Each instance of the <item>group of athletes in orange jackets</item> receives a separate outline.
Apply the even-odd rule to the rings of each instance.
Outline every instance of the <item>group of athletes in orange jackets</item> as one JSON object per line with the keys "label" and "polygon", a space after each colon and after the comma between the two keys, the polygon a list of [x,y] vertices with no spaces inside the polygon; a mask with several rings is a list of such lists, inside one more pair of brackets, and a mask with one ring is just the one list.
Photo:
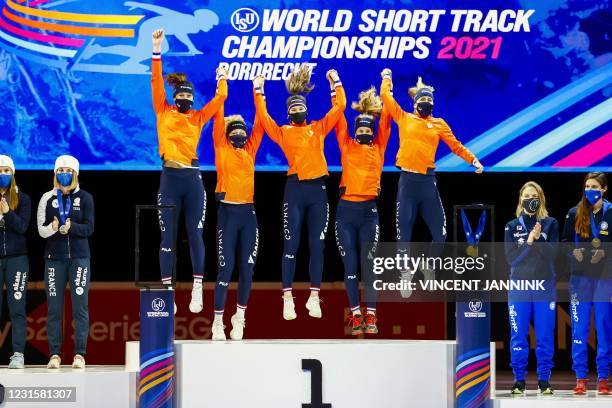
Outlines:
{"label": "group of athletes in orange jackets", "polygon": [[[397,201],[397,240],[410,242],[412,226],[418,213],[423,216],[436,242],[446,239],[445,215],[435,182],[434,163],[438,143],[441,139],[455,153],[481,172],[483,167],[473,154],[458,141],[444,120],[432,117],[433,89],[420,81],[409,91],[414,100],[414,111],[404,111],[394,99],[391,70],[383,70],[379,97],[374,88],[361,92],[353,106],[358,112],[352,136],[344,114],[347,101],[338,73],[331,69],[326,75],[331,87],[331,108],[321,120],[307,122],[306,94],[313,88],[307,66],[295,70],[286,83],[290,95],[287,101],[288,124],[279,126],[267,112],[263,76],[253,80],[256,115],[250,134],[246,121],[239,115],[225,116],[224,102],[228,95],[227,72],[221,67],[217,69],[217,87],[215,97],[199,110],[192,109],[194,89],[184,74],[170,74],[165,79],[174,89],[174,106],[167,103],[162,74],[161,49],[163,30],[153,32],[152,89],[159,143],[159,153],[164,162],[157,204],[175,206],[175,211],[184,212],[192,260],[194,280],[190,310],[195,313],[202,311],[202,284],[204,264],[204,247],[202,238],[206,201],[196,151],[202,128],[210,119],[214,119],[213,138],[218,179],[215,194],[219,203],[217,233],[218,276],[215,288],[215,317],[212,330],[214,340],[226,340],[223,318],[227,289],[235,264],[239,270],[238,302],[235,314],[231,318],[231,339],[242,339],[245,322],[245,314],[257,252],[259,236],[254,207],[254,185],[255,157],[264,132],[283,150],[289,166],[283,204],[283,227],[284,245],[282,265],[283,295],[283,317],[289,321],[296,318],[292,286],[302,224],[307,224],[310,255],[311,292],[305,306],[310,316],[321,319],[319,291],[323,270],[323,248],[329,220],[329,205],[325,185],[328,169],[323,149],[325,137],[334,129],[340,147],[342,168],[341,191],[334,228],[337,243],[345,268],[345,279],[352,316],[352,334],[376,333],[376,303],[369,298],[364,314],[361,308],[358,279],[361,245],[378,245],[379,225],[376,203],[392,119],[398,125],[400,142],[396,163],[401,170]],[[170,283],[174,256],[172,249],[177,227],[169,209],[161,209],[159,218],[162,235],[160,262],[163,283]]]}

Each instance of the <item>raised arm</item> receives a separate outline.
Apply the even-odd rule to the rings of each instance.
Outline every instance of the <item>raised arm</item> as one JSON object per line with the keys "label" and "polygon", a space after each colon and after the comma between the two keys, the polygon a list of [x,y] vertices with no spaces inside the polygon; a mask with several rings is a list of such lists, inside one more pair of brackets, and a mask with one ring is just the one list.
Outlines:
{"label": "raised arm", "polygon": [[258,76],[253,80],[254,90],[254,101],[256,112],[256,117],[259,121],[265,132],[274,142],[280,145],[282,141],[282,133],[281,129],[268,113],[266,103],[264,92],[264,84],[265,80],[262,76]]}
{"label": "raised arm", "polygon": [[377,137],[375,138],[374,143],[379,144],[382,148],[382,152],[384,153],[390,137],[391,129],[391,116],[386,104],[383,103],[383,106],[379,122]]}
{"label": "raised arm", "polygon": [[156,114],[163,112],[169,105],[167,103],[162,72],[161,51],[161,44],[164,38],[164,29],[159,29],[154,31],[152,35],[153,39],[152,71],[151,83],[153,108]]}
{"label": "raised arm", "polygon": [[257,115],[255,117],[251,134],[245,146],[247,150],[252,157],[255,158],[263,137],[264,131],[263,127],[260,122]]}
{"label": "raised arm", "polygon": [[216,72],[217,84],[215,95],[206,105],[197,112],[199,122],[202,127],[213,117],[224,103],[228,96],[227,75],[227,71],[223,68],[219,67]]}
{"label": "raised arm", "polygon": [[337,72],[334,70],[329,70],[326,75],[330,83],[330,85],[336,92],[335,98],[332,98],[332,107],[322,120],[316,122],[321,133],[326,136],[335,126],[338,121],[343,117],[346,106],[346,95]]}
{"label": "raised arm", "polygon": [[215,147],[223,145],[227,140],[225,133],[224,105],[223,102],[215,114],[213,120],[213,142]]}
{"label": "raised arm", "polygon": [[[350,141],[350,137],[348,132],[348,126],[345,115],[343,113],[340,118],[337,122],[334,128],[339,147],[341,152],[343,152],[345,147],[346,147],[348,142]],[[337,98],[335,89],[332,84],[331,95],[332,105],[335,105],[336,96]]]}
{"label": "raised arm", "polygon": [[393,87],[392,78],[392,73],[390,69],[386,68],[381,72],[382,80],[380,93],[383,104],[387,109],[390,115],[397,124],[406,113],[400,106],[394,98],[392,92]]}

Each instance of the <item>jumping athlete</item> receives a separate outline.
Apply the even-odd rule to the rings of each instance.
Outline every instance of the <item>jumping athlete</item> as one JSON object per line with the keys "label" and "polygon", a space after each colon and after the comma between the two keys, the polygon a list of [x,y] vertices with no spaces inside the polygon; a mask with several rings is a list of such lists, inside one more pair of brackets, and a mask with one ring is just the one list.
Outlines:
{"label": "jumping athlete", "polygon": [[29,272],[29,262],[27,253],[26,232],[30,223],[31,211],[31,204],[29,196],[20,191],[15,180],[15,167],[12,159],[5,155],[0,155],[0,316],[3,302],[3,286],[6,286],[7,300],[11,325],[13,354],[10,358],[9,369],[24,369],[24,352],[26,341],[26,290]]}
{"label": "jumping athlete", "polygon": [[[370,251],[375,252],[379,237],[379,221],[376,200],[380,192],[380,182],[386,148],[390,134],[390,115],[373,87],[360,93],[358,102],[353,102],[352,108],[361,113],[355,118],[354,137],[349,137],[347,121],[343,115],[336,125],[335,130],[341,152],[342,174],[340,185],[340,198],[337,209],[335,228],[337,244],[344,266],[344,279],[352,315],[350,319],[353,335],[378,333],[376,313],[376,303],[372,293],[367,294],[365,322],[361,310],[358,275],[361,251],[365,245],[371,245]],[[372,273],[362,270],[362,277],[366,282],[371,283]],[[371,285],[366,284],[366,291]],[[331,97],[335,97],[334,90]],[[376,118],[380,118],[378,125]]]}
{"label": "jumping athlete", "polygon": [[506,258],[511,268],[510,279],[515,280],[544,280],[546,291],[542,292],[509,291],[508,296],[509,317],[511,334],[511,365],[515,378],[515,383],[512,388],[512,394],[524,394],[526,386],[525,382],[530,346],[528,340],[530,324],[532,320],[535,328],[538,387],[541,394],[552,394],[553,390],[549,382],[553,364],[554,344],[554,333],[556,317],[556,287],[554,263],[559,237],[558,221],[548,215],[544,192],[539,184],[531,181],[524,184],[519,193],[519,199],[515,214],[516,218],[510,221],[505,228],[505,248]]}
{"label": "jumping athlete", "polygon": [[268,136],[282,148],[289,165],[283,203],[283,224],[284,246],[282,263],[283,295],[283,316],[287,321],[297,318],[292,293],[292,285],[294,278],[296,263],[295,258],[298,250],[302,224],[306,222],[308,228],[310,257],[309,270],[311,283],[310,294],[306,306],[311,317],[322,318],[319,293],[323,270],[323,261],[324,241],[327,230],[329,211],[326,191],[325,180],[329,174],[324,153],[324,139],[333,128],[342,115],[346,105],[346,97],[336,70],[329,70],[326,75],[331,85],[336,91],[335,103],[323,119],[306,124],[307,108],[305,95],[315,87],[310,82],[311,72],[307,65],[303,64],[293,72],[285,84],[290,94],[286,102],[289,125],[280,126],[268,115],[264,93],[264,78],[260,76],[254,79],[256,114]]}
{"label": "jumping athlete", "polygon": [[68,282],[71,291],[72,313],[75,323],[75,352],[72,368],[84,368],[86,347],[89,333],[88,290],[91,278],[89,237],[94,233],[94,202],[91,194],[81,189],[78,182],[79,168],[78,159],[66,155],[57,157],[55,164],[54,189],[42,195],[37,212],[37,225],[40,236],[46,240],[44,256],[45,260],[45,286],[48,306],[47,331],[51,357],[47,366],[50,369],[59,369],[61,362],[60,354],[63,336],[62,329],[62,321],[65,287]]}
{"label": "jumping athlete", "polygon": [[[410,88],[409,93],[414,102],[412,113],[404,111],[392,96],[392,74],[390,69],[384,69],[382,73],[381,97],[391,116],[399,127],[399,147],[396,159],[396,166],[401,169],[396,202],[396,226],[398,242],[411,242],[414,223],[418,212],[423,217],[430,231],[433,243],[443,243],[447,235],[445,214],[437,187],[434,164],[436,151],[440,140],[447,144],[453,153],[475,166],[477,174],[483,172],[483,167],[473,154],[458,141],[444,119],[432,117],[434,104],[433,87],[425,85],[419,77],[416,87]],[[403,271],[402,280],[411,280],[415,271]]]}
{"label": "jumping athlete", "polygon": [[573,392],[579,395],[586,394],[588,381],[588,343],[591,311],[593,307],[595,327],[597,334],[597,351],[596,362],[598,382],[598,394],[607,395],[611,393],[607,380],[610,373],[610,350],[612,346],[612,333],[609,322],[612,317],[612,278],[606,252],[610,241],[609,229],[612,224],[612,204],[603,198],[609,187],[605,173],[593,172],[586,175],[583,185],[583,195],[578,205],[570,209],[566,217],[562,240],[571,244],[572,271],[569,286],[571,304],[570,309],[572,319],[572,350],[573,366],[577,379],[577,384]]}
{"label": "jumping athlete", "polygon": [[198,313],[203,309],[202,282],[204,275],[204,244],[202,234],[205,219],[206,197],[196,152],[202,128],[216,113],[227,96],[226,72],[221,67],[217,71],[218,84],[215,97],[200,110],[193,110],[194,92],[194,85],[187,80],[185,74],[170,74],[165,79],[174,89],[174,106],[167,103],[162,74],[161,45],[164,38],[164,31],[160,29],[153,32],[152,86],[153,104],[157,119],[157,128],[159,143],[159,153],[163,162],[163,167],[158,195],[158,205],[173,205],[175,210],[165,209],[159,212],[161,239],[159,258],[163,284],[171,286],[174,257],[173,249],[177,231],[179,215],[184,210],[194,280],[189,308],[192,313]]}
{"label": "jumping athlete", "polygon": [[[232,340],[242,340],[245,323],[245,315],[257,254],[259,237],[254,202],[254,183],[255,159],[263,134],[263,130],[256,117],[250,137],[246,134],[248,130],[245,120],[239,115],[232,115],[224,118],[224,108],[222,104],[214,118],[213,135],[217,176],[216,198],[219,202],[217,233],[218,273],[215,289],[215,315],[212,327],[212,340],[226,340],[224,329],[223,318],[227,292],[234,266],[237,262],[239,271],[238,298],[236,313],[231,317],[232,328],[230,335]],[[238,251],[238,263],[235,259]]]}

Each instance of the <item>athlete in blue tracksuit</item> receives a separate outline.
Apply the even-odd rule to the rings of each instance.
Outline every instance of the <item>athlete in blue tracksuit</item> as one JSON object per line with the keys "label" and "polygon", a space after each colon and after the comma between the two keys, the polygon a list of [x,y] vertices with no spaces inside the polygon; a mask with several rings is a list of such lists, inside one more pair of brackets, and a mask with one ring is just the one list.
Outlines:
{"label": "athlete in blue tracksuit", "polygon": [[31,213],[31,205],[29,196],[19,191],[14,178],[15,169],[12,159],[8,156],[0,155],[0,316],[3,302],[3,288],[6,284],[10,320],[12,327],[12,342],[13,354],[10,359],[9,368],[24,368],[24,352],[26,340],[26,290],[29,272],[29,265],[25,234],[29,225]]}
{"label": "athlete in blue tracksuit", "polygon": [[73,368],[83,368],[85,364],[84,356],[86,350],[89,328],[88,299],[88,290],[91,278],[89,238],[94,232],[94,203],[92,195],[81,189],[78,184],[79,164],[76,158],[69,156],[59,156],[55,164],[55,174],[54,189],[45,193],[40,200],[37,212],[37,225],[40,236],[45,238],[46,244],[44,253],[45,263],[45,286],[48,306],[47,331],[51,357],[47,368],[59,368],[61,361],[60,355],[63,336],[62,329],[62,313],[66,283],[70,286],[72,305],[72,314],[75,321],[75,340]]}
{"label": "athlete in blue tracksuit", "polygon": [[524,291],[510,291],[508,295],[509,318],[511,333],[510,347],[511,353],[511,365],[516,381],[512,389],[512,394],[522,394],[525,389],[525,381],[529,352],[528,338],[530,324],[533,319],[535,331],[538,384],[541,393],[552,394],[553,390],[549,383],[553,363],[554,347],[554,332],[556,317],[556,285],[554,265],[559,237],[558,222],[547,214],[543,190],[537,183],[529,182],[521,188],[519,208],[517,208],[518,217],[510,221],[505,228],[505,249],[506,259],[510,267],[510,279],[515,280],[545,280],[546,292]]}
{"label": "athlete in blue tracksuit", "polygon": [[612,204],[602,198],[607,189],[607,181],[604,173],[588,173],[584,183],[584,194],[579,204],[568,211],[564,227],[563,240],[569,243],[568,255],[571,259],[572,271],[569,284],[570,296],[570,313],[572,324],[572,347],[573,369],[576,373],[577,383],[574,394],[583,394],[587,393],[588,363],[588,339],[590,332],[590,322],[591,308],[594,308],[594,318],[597,335],[597,353],[596,362],[598,381],[598,393],[605,395],[611,393],[607,381],[610,372],[610,362],[612,343],[612,333],[610,321],[612,317],[612,282],[610,256],[606,254],[610,249],[610,240],[609,229],[612,224]]}

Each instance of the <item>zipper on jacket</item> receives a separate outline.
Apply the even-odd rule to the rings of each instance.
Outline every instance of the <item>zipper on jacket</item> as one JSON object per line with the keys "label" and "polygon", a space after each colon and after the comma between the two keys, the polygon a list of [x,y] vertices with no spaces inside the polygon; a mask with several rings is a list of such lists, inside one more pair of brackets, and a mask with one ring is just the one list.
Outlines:
{"label": "zipper on jacket", "polygon": [[68,258],[71,259],[70,243],[70,239],[68,235],[67,237],[68,253]]}
{"label": "zipper on jacket", "polygon": [[7,253],[6,246],[6,228],[3,228],[3,243],[4,255],[5,257]]}

